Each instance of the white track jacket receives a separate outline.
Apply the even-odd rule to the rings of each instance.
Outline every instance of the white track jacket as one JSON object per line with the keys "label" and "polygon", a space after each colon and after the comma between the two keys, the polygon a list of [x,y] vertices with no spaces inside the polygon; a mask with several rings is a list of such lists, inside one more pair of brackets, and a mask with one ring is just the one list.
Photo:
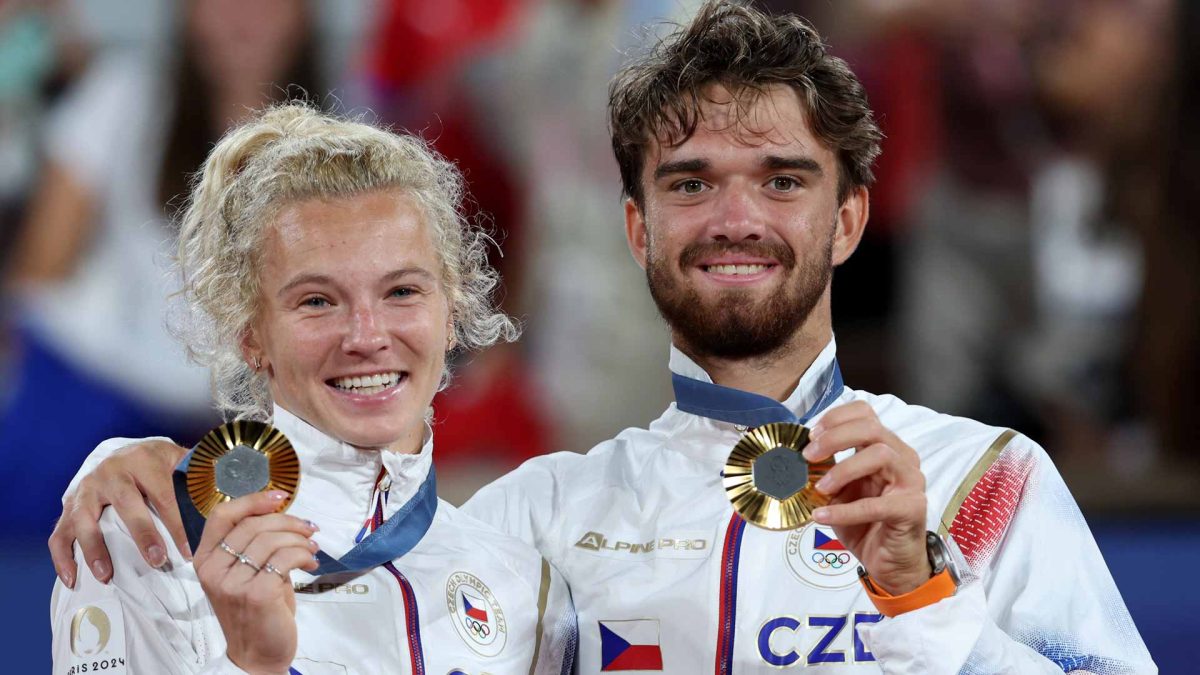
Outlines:
{"label": "white track jacket", "polygon": [[[833,405],[866,400],[887,426],[919,453],[927,483],[928,529],[953,534],[974,576],[950,599],[892,618],[881,617],[857,582],[857,560],[839,543],[833,529],[812,525],[794,532],[770,532],[735,520],[720,478],[728,453],[743,433],[733,425],[681,412],[673,405],[646,429],[629,429],[585,454],[561,453],[537,458],[481,490],[462,510],[535,546],[567,580],[578,617],[578,672],[756,673],[802,672],[919,674],[1150,673],[1158,672],[1133,624],[1078,507],[1043,449],[1017,433],[847,388]],[[800,415],[816,402],[836,358],[832,340],[783,404]],[[710,380],[700,367],[673,348],[671,371],[696,379]],[[84,472],[116,447],[93,453]],[[128,560],[138,556],[129,542]]]}
{"label": "white track jacket", "polygon": [[[734,518],[720,479],[727,456],[742,434],[736,426],[669,409],[646,429],[630,429],[584,454],[562,453],[536,458],[480,491],[463,510],[536,546],[567,579],[578,615],[580,672],[759,673],[795,672],[948,674],[963,673],[1156,673],[1084,520],[1054,466],[1039,445],[1016,433],[846,388],[833,406],[861,399],[872,405],[883,423],[919,453],[927,483],[929,529],[953,534],[977,578],[960,588],[956,596],[891,619],[881,617],[857,581],[857,562],[829,528],[813,525],[791,533],[766,531]],[[832,340],[784,404],[800,416],[813,405],[835,361]],[[708,381],[704,371],[680,352],[672,349],[670,368],[681,375]]]}
{"label": "white track jacket", "polygon": [[[426,535],[404,556],[353,578],[314,578],[299,570],[292,573],[297,599],[298,652],[290,673],[309,675],[356,673],[402,673],[447,675],[563,673],[574,661],[575,622],[568,592],[559,575],[533,548],[482,523],[441,501]],[[126,528],[109,508],[100,521],[116,569],[111,583],[103,586],[88,573],[76,552],[81,571],[74,591],[56,583],[51,603],[54,674],[85,673],[242,673],[225,655],[225,637],[192,568],[170,545],[170,561],[161,571],[145,564]],[[432,467],[432,439],[415,455],[360,451],[330,438],[277,406],[273,424],[291,439],[302,465],[300,487],[288,514],[315,521],[321,529],[313,537],[326,553],[338,558],[353,546],[356,538],[370,531],[373,513],[381,501],[384,517],[392,515],[415,494]],[[98,448],[80,474],[120,447],[135,441],[114,438]],[[157,523],[165,541],[171,541],[161,523]]]}

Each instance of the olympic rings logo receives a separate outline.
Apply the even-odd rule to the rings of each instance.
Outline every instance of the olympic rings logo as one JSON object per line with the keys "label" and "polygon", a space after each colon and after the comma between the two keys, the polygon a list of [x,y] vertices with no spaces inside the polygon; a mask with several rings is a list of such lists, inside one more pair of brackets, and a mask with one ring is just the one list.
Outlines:
{"label": "olympic rings logo", "polygon": [[485,638],[489,636],[491,632],[491,628],[487,623],[479,621],[471,617],[464,617],[463,622],[466,628],[477,638]]}
{"label": "olympic rings logo", "polygon": [[820,569],[838,569],[849,563],[850,559],[850,554],[846,552],[838,553],[828,552],[822,553],[816,550],[812,555],[812,561],[817,564]]}

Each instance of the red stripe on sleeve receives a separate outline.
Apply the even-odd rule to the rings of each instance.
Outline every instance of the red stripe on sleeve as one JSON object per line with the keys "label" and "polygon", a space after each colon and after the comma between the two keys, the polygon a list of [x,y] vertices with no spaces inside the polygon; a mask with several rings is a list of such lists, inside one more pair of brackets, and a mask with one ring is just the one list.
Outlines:
{"label": "red stripe on sleeve", "polygon": [[949,530],[970,565],[976,569],[994,553],[1016,512],[1027,480],[1034,464],[1034,456],[1025,452],[1017,453],[1006,450],[975,484],[956,514]]}

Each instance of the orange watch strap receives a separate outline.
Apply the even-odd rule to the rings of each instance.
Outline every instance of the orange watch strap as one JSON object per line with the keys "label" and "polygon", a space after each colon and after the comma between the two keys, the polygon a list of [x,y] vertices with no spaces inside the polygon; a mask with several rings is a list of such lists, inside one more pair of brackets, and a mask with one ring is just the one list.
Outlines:
{"label": "orange watch strap", "polygon": [[880,613],[888,617],[892,617],[927,606],[954,595],[957,588],[948,568],[933,576],[926,582],[910,592],[897,596],[893,596],[873,583],[868,575],[861,575],[860,580],[868,596]]}

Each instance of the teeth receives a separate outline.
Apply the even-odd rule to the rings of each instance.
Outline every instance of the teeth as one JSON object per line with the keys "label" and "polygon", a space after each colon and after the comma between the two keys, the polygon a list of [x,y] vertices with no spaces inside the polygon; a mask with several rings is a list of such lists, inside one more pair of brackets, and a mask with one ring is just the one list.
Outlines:
{"label": "teeth", "polygon": [[720,274],[731,275],[747,275],[757,273],[766,269],[768,265],[760,264],[722,264],[708,266],[708,271]]}
{"label": "teeth", "polygon": [[345,377],[334,379],[335,387],[345,390],[356,390],[356,393],[371,394],[377,393],[396,384],[400,378],[400,372],[390,372],[365,376]]}

